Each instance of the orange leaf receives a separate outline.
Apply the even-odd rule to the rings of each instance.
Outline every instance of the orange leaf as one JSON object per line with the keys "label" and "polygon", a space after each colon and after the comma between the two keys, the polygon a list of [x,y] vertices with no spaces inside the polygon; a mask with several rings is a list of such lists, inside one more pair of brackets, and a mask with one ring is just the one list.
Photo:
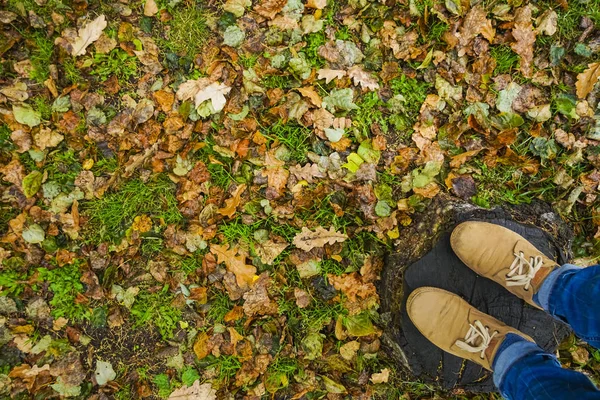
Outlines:
{"label": "orange leaf", "polygon": [[217,262],[225,264],[228,271],[232,272],[236,277],[236,282],[241,289],[253,283],[256,272],[256,268],[254,266],[246,264],[246,255],[238,255],[237,248],[232,249],[228,249],[226,245],[219,245],[213,244],[210,249],[211,253],[217,256]]}
{"label": "orange leaf", "polygon": [[590,93],[600,77],[600,63],[592,63],[588,64],[588,68],[581,73],[577,75],[577,80],[576,84],[577,94],[578,97],[583,99]]}
{"label": "orange leaf", "polygon": [[241,184],[243,185],[238,186],[231,198],[225,200],[225,207],[218,210],[219,214],[226,216],[230,218],[235,214],[237,206],[240,204],[241,198],[241,194],[246,190],[246,184]]}

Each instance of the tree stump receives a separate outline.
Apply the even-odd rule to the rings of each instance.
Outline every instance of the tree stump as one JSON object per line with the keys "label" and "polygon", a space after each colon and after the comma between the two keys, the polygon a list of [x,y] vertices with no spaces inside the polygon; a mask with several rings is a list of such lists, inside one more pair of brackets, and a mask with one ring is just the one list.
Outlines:
{"label": "tree stump", "polygon": [[477,275],[459,260],[450,247],[449,239],[452,229],[459,223],[470,220],[486,221],[504,226],[520,234],[532,242],[535,246],[560,264],[567,262],[572,234],[569,228],[546,203],[538,203],[513,207],[503,207],[490,210],[480,208],[448,196],[438,196],[418,218],[405,230],[405,234],[396,241],[393,253],[387,257],[379,288],[384,329],[383,342],[392,358],[411,376],[425,382],[435,382],[445,389],[461,388],[472,392],[490,392],[496,390],[489,371],[442,351],[422,336],[411,322],[405,310],[406,298],[417,287],[430,286],[441,288],[459,295],[481,311],[485,312],[533,337],[542,348],[553,353],[559,344],[570,332],[569,328],[542,311],[534,308],[511,294],[500,285]]}

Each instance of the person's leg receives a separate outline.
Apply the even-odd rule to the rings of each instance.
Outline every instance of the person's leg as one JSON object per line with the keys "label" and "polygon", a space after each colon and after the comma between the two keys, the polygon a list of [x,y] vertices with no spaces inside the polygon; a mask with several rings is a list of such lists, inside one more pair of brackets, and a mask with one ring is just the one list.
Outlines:
{"label": "person's leg", "polygon": [[574,399],[580,400],[595,399],[600,399],[600,393],[591,380],[581,373],[561,368],[560,364],[554,356],[545,352],[537,345],[516,334],[508,333],[499,348],[493,361],[493,379],[501,394],[508,400],[534,400],[551,399],[555,400]]}
{"label": "person's leg", "polygon": [[598,302],[600,298],[600,265],[584,268],[566,264],[550,273],[541,285],[539,290],[534,296],[534,301],[550,314],[570,325],[576,335],[596,348],[600,348],[600,307]]}

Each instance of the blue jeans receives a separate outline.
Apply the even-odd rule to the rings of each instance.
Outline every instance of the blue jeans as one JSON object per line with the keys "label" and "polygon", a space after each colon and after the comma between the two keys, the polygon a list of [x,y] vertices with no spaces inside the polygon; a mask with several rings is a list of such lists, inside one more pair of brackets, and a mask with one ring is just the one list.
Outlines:
{"label": "blue jeans", "polygon": [[[581,373],[561,368],[560,364],[555,356],[547,353],[534,343],[530,342],[515,334],[508,334],[499,349],[493,363],[493,379],[501,394],[509,400],[542,399],[552,399],[556,400],[569,399],[583,400],[592,399],[600,399],[600,392],[588,377]],[[534,301],[554,317],[570,325],[576,334],[596,348],[600,348],[600,306],[595,305],[600,299],[600,265],[584,268],[567,264],[550,273],[534,297]]]}

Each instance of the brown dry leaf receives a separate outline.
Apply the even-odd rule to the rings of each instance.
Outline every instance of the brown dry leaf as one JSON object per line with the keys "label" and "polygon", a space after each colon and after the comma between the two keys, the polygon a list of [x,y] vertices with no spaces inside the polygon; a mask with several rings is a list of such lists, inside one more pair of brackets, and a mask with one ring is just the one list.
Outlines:
{"label": "brown dry leaf", "polygon": [[295,176],[299,181],[304,180],[309,183],[312,183],[316,180],[313,178],[324,178],[325,174],[319,168],[318,164],[312,164],[308,163],[301,167],[298,165],[289,167],[290,173]]}
{"label": "brown dry leaf", "polygon": [[224,263],[229,271],[235,275],[237,284],[242,288],[246,287],[251,284],[254,280],[256,269],[254,266],[246,264],[246,256],[242,254],[238,254],[237,248],[228,249],[226,245],[220,245],[212,244],[210,248],[211,253],[216,254],[218,263]]}
{"label": "brown dry leaf", "polygon": [[288,245],[287,243],[277,243],[269,239],[266,241],[255,246],[255,250],[260,259],[262,263],[269,265],[273,264],[274,260],[279,256]]}
{"label": "brown dry leaf", "polygon": [[226,216],[230,218],[236,213],[236,210],[241,201],[241,195],[245,190],[247,185],[243,184],[238,186],[234,193],[233,193],[231,198],[225,200],[225,207],[218,209],[218,213],[222,215]]}
{"label": "brown dry leaf", "polygon": [[577,75],[577,79],[576,86],[577,96],[582,99],[586,97],[592,91],[594,86],[598,81],[600,77],[600,62],[596,63],[592,63],[588,64],[588,68],[581,73]]}
{"label": "brown dry leaf", "polygon": [[283,193],[289,177],[289,171],[283,167],[286,163],[277,159],[274,154],[274,149],[266,153],[265,160],[265,168],[262,172],[263,176],[267,177],[268,188],[267,193],[267,198],[274,199],[279,198]]}
{"label": "brown dry leaf", "polygon": [[314,111],[313,116],[313,125],[315,129],[322,130],[329,128],[333,125],[335,119],[334,115],[325,109],[321,108]]}
{"label": "brown dry leaf", "polygon": [[321,107],[322,101],[322,100],[319,94],[318,94],[313,86],[309,86],[297,89],[302,95],[310,100],[312,104],[316,106],[317,107]]}
{"label": "brown dry leaf", "polygon": [[452,157],[452,159],[450,163],[451,168],[458,168],[473,157],[477,155],[481,150],[482,149],[476,149],[474,150],[470,150]]}
{"label": "brown dry leaf", "polygon": [[100,38],[102,32],[107,26],[105,15],[101,15],[94,20],[88,23],[84,26],[78,30],[78,36],[72,44],[71,55],[76,56],[82,55],[86,53],[86,48],[91,44]]}
{"label": "brown dry leaf", "polygon": [[340,354],[345,360],[350,361],[354,359],[358,350],[360,349],[360,342],[353,340],[341,346],[339,350]]}
{"label": "brown dry leaf", "polygon": [[303,290],[298,288],[294,288],[294,295],[296,299],[296,305],[300,308],[304,308],[308,306],[310,304],[311,300],[309,293]]}
{"label": "brown dry leaf", "polygon": [[364,89],[373,91],[379,89],[379,85],[377,80],[369,73],[363,70],[360,66],[357,65],[352,67],[348,71],[348,76],[353,79],[354,85],[359,86],[359,85]]}
{"label": "brown dry leaf", "polygon": [[309,251],[316,247],[323,247],[327,244],[332,244],[345,241],[349,237],[345,234],[336,232],[333,226],[328,231],[319,225],[314,232],[304,226],[301,232],[296,235],[293,240],[293,245],[302,250]]}
{"label": "brown dry leaf", "polygon": [[520,67],[521,71],[525,77],[531,77],[533,72],[532,67],[535,39],[536,35],[532,24],[531,15],[532,14],[530,6],[528,5],[518,9],[515,13],[515,23],[512,34],[516,41],[517,42],[511,44],[511,48],[521,57]]}
{"label": "brown dry leaf", "polygon": [[388,368],[384,368],[380,373],[374,373],[372,374],[370,379],[374,384],[387,383],[389,379],[390,371]]}
{"label": "brown dry leaf", "polygon": [[341,70],[325,69],[319,69],[317,72],[317,79],[324,79],[326,80],[326,84],[329,84],[332,80],[336,79],[340,79],[346,75],[346,71]]}
{"label": "brown dry leaf", "polygon": [[155,15],[159,10],[155,0],[146,0],[145,4],[144,5],[144,15],[150,17]]}
{"label": "brown dry leaf", "polygon": [[463,22],[459,31],[459,44],[461,48],[459,52],[459,57],[465,54],[471,42],[476,36],[480,34],[486,38],[490,42],[492,42],[495,35],[495,32],[491,20],[487,19],[487,11],[479,4],[470,9]]}
{"label": "brown dry leaf", "polygon": [[33,135],[34,144],[42,151],[46,149],[58,146],[63,140],[64,136],[55,131],[51,130],[52,129],[42,127],[39,131]]}
{"label": "brown dry leaf", "polygon": [[548,36],[552,36],[556,33],[557,29],[558,16],[556,11],[550,9],[545,11],[542,15],[538,17],[536,21],[537,26],[536,33],[542,33]]}
{"label": "brown dry leaf", "polygon": [[372,296],[376,296],[377,294],[375,286],[371,283],[364,283],[358,273],[354,272],[349,274],[344,274],[339,276],[328,274],[328,279],[335,289],[343,292],[350,300],[355,301],[362,299],[366,299]]}
{"label": "brown dry leaf", "polygon": [[260,15],[264,17],[269,19],[273,19],[285,6],[287,4],[287,0],[261,0],[260,3],[254,6],[254,10]]}
{"label": "brown dry leaf", "polygon": [[210,352],[208,344],[209,340],[209,335],[205,332],[203,332],[198,334],[198,335],[193,346],[193,350],[200,361],[207,356]]}
{"label": "brown dry leaf", "polygon": [[278,310],[278,304],[269,298],[267,288],[270,282],[268,273],[266,273],[261,274],[254,284],[251,290],[245,293],[243,297],[245,301],[243,305],[244,312],[247,316],[277,314]]}
{"label": "brown dry leaf", "polygon": [[211,383],[206,383],[200,384],[200,380],[196,380],[192,386],[184,386],[172,392],[168,399],[169,400],[216,400],[216,390],[212,388]]}

